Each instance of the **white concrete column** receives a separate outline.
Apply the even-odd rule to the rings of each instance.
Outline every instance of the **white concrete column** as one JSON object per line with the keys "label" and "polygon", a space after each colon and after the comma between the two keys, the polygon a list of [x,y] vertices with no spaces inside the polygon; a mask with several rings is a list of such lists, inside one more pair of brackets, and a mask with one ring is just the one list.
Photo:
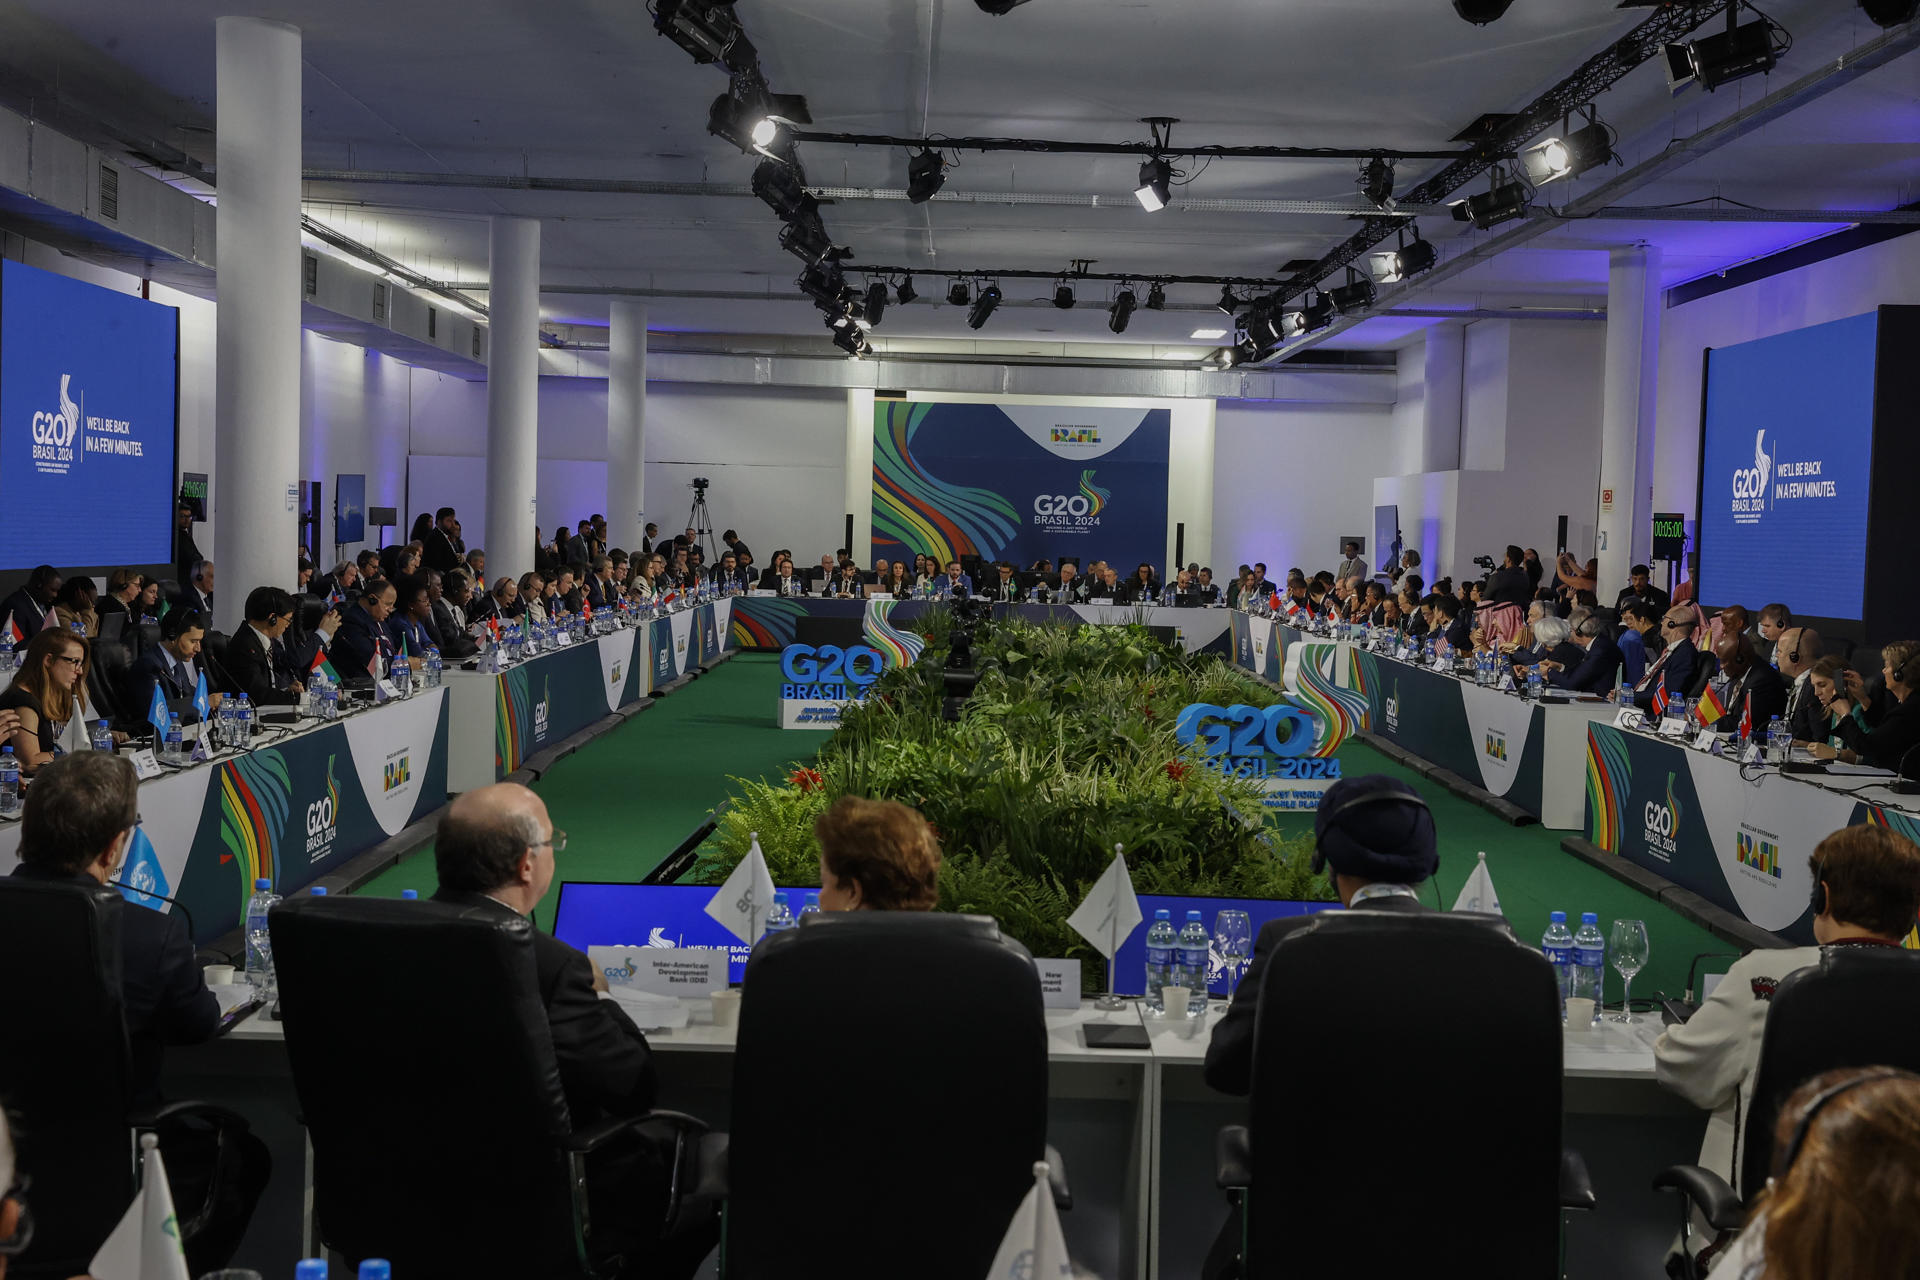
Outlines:
{"label": "white concrete column", "polygon": [[1629,568],[1646,557],[1650,544],[1652,458],[1658,361],[1661,249],[1644,245],[1611,250],[1610,256],[1607,324],[1603,380],[1599,493],[1596,498],[1599,575],[1597,593],[1605,604],[1626,583]]}
{"label": "white concrete column", "polygon": [[298,524],[301,337],[300,265],[301,95],[301,33],[291,25],[230,15],[216,19],[217,163],[220,177],[217,264],[215,459],[212,493],[217,510],[213,556],[216,568],[214,625],[231,635],[242,619],[245,596],[257,586],[293,586]]}
{"label": "white concrete column", "polygon": [[496,216],[491,219],[489,283],[490,338],[488,355],[486,552],[489,577],[518,576],[532,569],[536,534],[540,225],[537,219]]}
{"label": "white concrete column", "polygon": [[608,524],[608,545],[638,554],[644,530],[644,483],[647,311],[642,301],[615,297],[610,306],[606,517]]}
{"label": "white concrete column", "polygon": [[1449,323],[1431,326],[1425,331],[1424,389],[1420,471],[1425,472],[1454,471],[1461,467],[1462,415],[1465,349],[1465,327]]}
{"label": "white concrete column", "polygon": [[[1213,503],[1217,425],[1217,402],[1209,397],[1175,401],[1170,404],[1170,447],[1168,519],[1165,556],[1160,569],[1169,583],[1186,562],[1215,568],[1215,582],[1223,581],[1219,568],[1211,562]],[[1184,560],[1175,561],[1177,536],[1180,525],[1185,524]]]}
{"label": "white concrete column", "polygon": [[[847,420],[843,470],[844,512],[853,514],[853,544],[848,549],[850,554],[863,568],[872,569],[874,556],[872,532],[873,458],[875,431],[875,396],[872,388],[850,388],[847,392]],[[835,524],[838,531],[844,528],[843,515]],[[841,532],[835,532],[836,544]]]}

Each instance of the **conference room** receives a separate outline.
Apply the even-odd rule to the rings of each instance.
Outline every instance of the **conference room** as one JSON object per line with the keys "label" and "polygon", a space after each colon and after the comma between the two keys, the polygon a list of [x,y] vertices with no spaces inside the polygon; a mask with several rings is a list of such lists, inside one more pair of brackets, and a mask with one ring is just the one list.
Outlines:
{"label": "conference room", "polygon": [[646,5],[14,0],[0,10],[0,839],[0,1276],[93,1280],[871,1275],[1215,1280],[1315,1273],[1890,1279],[1920,1267],[1920,1035],[1901,1014],[1920,989],[1920,599],[1911,588],[1920,465],[1920,161],[1910,135],[1920,62],[1915,0],[1209,0],[656,0]]}

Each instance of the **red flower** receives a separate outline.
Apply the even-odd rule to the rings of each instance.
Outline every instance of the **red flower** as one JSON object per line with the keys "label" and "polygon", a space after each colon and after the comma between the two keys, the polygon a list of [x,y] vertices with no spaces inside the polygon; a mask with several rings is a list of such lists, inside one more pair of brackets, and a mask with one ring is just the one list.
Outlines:
{"label": "red flower", "polygon": [[1143,718],[1151,720],[1155,716],[1151,706],[1143,706],[1141,709],[1141,714]]}
{"label": "red flower", "polygon": [[805,792],[812,792],[821,788],[823,784],[822,776],[815,770],[802,767],[791,774],[789,781]]}
{"label": "red flower", "polygon": [[1165,771],[1170,778],[1177,782],[1184,778],[1189,771],[1189,766],[1178,761],[1167,763],[1164,767]]}

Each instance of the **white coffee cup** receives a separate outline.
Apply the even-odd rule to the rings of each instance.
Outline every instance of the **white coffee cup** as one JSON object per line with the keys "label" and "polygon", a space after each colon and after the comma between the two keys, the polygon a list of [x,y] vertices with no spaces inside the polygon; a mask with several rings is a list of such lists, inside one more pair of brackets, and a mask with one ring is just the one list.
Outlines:
{"label": "white coffee cup", "polygon": [[206,986],[212,987],[234,985],[236,970],[235,966],[228,964],[211,964],[202,967]]}
{"label": "white coffee cup", "polygon": [[731,1028],[738,1024],[742,993],[736,989],[712,992],[711,999],[713,1018],[716,1027]]}
{"label": "white coffee cup", "polygon": [[1569,997],[1566,1002],[1567,1017],[1566,1024],[1569,1030],[1581,1031],[1591,1029],[1595,1013],[1595,1002],[1589,998]]}
{"label": "white coffee cup", "polygon": [[1164,986],[1162,992],[1165,1015],[1171,1018],[1183,1018],[1188,1015],[1191,996],[1191,990],[1184,986]]}

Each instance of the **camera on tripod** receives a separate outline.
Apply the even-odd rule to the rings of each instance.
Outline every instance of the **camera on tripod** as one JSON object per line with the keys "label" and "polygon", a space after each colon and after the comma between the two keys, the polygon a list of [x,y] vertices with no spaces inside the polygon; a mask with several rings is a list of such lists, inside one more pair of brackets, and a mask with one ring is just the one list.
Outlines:
{"label": "camera on tripod", "polygon": [[1491,574],[1496,567],[1496,563],[1492,557],[1487,555],[1475,556],[1472,562],[1483,569],[1487,574]]}
{"label": "camera on tripod", "polygon": [[703,497],[710,486],[709,478],[702,477],[696,477],[691,480],[689,487],[698,495]]}

